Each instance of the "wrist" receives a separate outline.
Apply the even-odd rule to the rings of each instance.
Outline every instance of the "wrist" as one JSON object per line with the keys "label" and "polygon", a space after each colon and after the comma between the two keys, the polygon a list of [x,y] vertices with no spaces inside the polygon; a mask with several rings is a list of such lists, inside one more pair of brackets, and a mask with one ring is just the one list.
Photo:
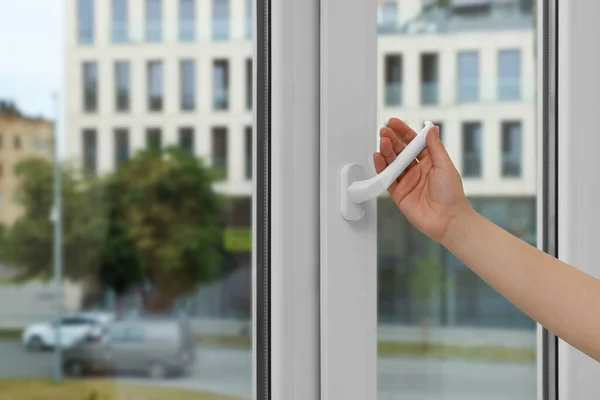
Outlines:
{"label": "wrist", "polygon": [[459,209],[453,216],[448,223],[447,229],[439,242],[445,247],[450,250],[456,243],[460,243],[464,238],[469,228],[473,223],[478,215],[476,211],[467,203],[467,204]]}

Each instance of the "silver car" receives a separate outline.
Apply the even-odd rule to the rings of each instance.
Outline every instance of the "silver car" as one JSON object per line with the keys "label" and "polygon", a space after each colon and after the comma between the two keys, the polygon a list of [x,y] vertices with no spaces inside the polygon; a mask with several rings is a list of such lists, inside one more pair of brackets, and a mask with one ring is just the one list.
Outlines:
{"label": "silver car", "polygon": [[157,379],[176,374],[180,375],[188,373],[196,361],[196,344],[190,324],[187,320],[179,319],[147,319],[139,319],[114,321],[89,333],[85,338],[64,352],[63,361],[63,367],[66,374],[72,376],[80,376],[96,373],[144,373],[152,378]]}

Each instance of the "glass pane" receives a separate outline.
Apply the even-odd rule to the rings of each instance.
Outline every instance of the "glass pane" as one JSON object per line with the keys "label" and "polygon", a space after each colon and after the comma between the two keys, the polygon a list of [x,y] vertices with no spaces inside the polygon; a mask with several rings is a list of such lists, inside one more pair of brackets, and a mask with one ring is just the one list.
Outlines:
{"label": "glass pane", "polygon": [[[434,121],[440,128],[444,144],[463,178],[465,190],[473,207],[492,221],[530,243],[536,243],[536,191],[534,75],[536,69],[533,9],[518,1],[504,1],[500,8],[492,2],[444,2],[398,1],[400,27],[393,32],[380,28],[378,40],[379,84],[378,105],[379,127],[385,126],[390,117],[399,117],[419,132],[425,120]],[[412,227],[386,193],[378,199],[378,309],[379,399],[533,400],[537,397],[536,346],[536,324],[484,282],[449,252]],[[392,8],[387,0],[380,2],[380,9]],[[514,108],[507,101],[518,103]]]}
{"label": "glass pane", "polygon": [[[0,61],[0,398],[27,400],[129,400],[223,400],[252,398],[251,234],[252,206],[252,48],[249,1],[232,1],[212,0],[21,0],[5,2],[0,13],[0,38],[0,52],[12,55]],[[212,26],[217,26],[219,41],[212,40]],[[54,167],[60,172],[60,181],[54,179]],[[53,157],[56,142],[60,158]]]}
{"label": "glass pane", "polygon": [[112,19],[111,21],[112,25],[111,30],[113,43],[124,43],[128,41],[129,37],[129,0],[112,0]]}

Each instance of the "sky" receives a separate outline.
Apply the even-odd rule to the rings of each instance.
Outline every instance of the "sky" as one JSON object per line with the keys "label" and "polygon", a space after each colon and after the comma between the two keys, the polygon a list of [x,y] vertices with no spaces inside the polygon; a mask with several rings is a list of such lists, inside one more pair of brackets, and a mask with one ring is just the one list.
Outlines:
{"label": "sky", "polygon": [[[63,0],[0,0],[0,99],[8,99],[16,102],[21,111],[34,116],[41,115],[54,120],[56,114],[52,99],[52,93],[59,94],[59,102],[62,104],[64,51],[63,40]],[[61,108],[59,103],[59,115]]]}

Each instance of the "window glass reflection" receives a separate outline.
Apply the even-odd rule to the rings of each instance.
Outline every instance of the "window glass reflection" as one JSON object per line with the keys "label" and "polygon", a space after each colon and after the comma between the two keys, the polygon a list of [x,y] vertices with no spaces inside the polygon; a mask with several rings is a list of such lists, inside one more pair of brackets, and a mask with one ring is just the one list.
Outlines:
{"label": "window glass reflection", "polygon": [[[380,1],[378,49],[379,74],[379,126],[384,126],[389,117],[399,117],[418,130],[426,119],[440,126],[440,136],[462,176],[466,193],[474,209],[513,234],[533,244],[536,240],[535,124],[534,86],[536,66],[532,1],[427,1],[397,0],[398,25],[393,32],[382,27],[382,13],[388,1]],[[449,252],[430,240],[409,224],[386,193],[379,198],[377,206],[379,399],[406,399],[521,400],[535,399],[537,390],[536,351],[536,324],[477,276]],[[401,58],[401,102],[394,91],[397,87],[393,68]]]}
{"label": "window glass reflection", "polygon": [[[0,42],[0,52],[12,56],[2,61],[0,107],[0,388],[0,398],[31,400],[82,399],[183,399],[216,400],[252,398],[251,303],[252,140],[252,24],[251,1],[143,0],[72,0],[58,7],[54,1],[37,1],[34,15],[25,1],[6,2],[1,15],[14,24],[0,26],[0,35],[14,39]],[[29,40],[32,25],[45,35],[39,40]],[[53,143],[60,147],[60,159],[54,164]],[[60,267],[61,284],[56,283],[55,265]],[[54,165],[60,173],[61,188],[54,176]],[[53,194],[60,196],[60,209]]]}

